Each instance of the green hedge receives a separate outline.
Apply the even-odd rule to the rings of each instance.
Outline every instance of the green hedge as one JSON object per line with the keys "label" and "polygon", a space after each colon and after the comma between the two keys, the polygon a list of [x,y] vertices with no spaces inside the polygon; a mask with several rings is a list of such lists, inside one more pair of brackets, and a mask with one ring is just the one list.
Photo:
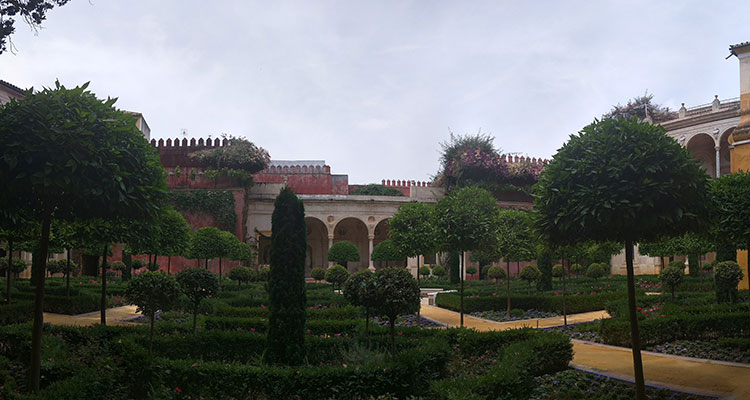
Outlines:
{"label": "green hedge", "polygon": [[[94,294],[80,293],[79,295],[69,297],[62,295],[51,295],[45,294],[44,301],[44,312],[72,315],[81,314],[100,310],[100,294]],[[32,293],[20,292],[15,298],[22,300],[33,301],[36,296]]]}
{"label": "green hedge", "polygon": [[0,304],[0,325],[7,325],[25,322],[33,319],[33,314],[34,304],[30,301],[19,301],[17,302],[13,302],[9,304]]}
{"label": "green hedge", "polygon": [[[265,333],[268,328],[268,319],[264,318],[253,318],[210,316],[205,318],[205,330],[233,330],[250,331],[260,333]],[[313,319],[306,322],[306,329],[310,335],[321,335],[348,334],[355,333],[360,325],[364,325],[364,320],[317,320]]]}
{"label": "green hedge", "polygon": [[[612,292],[607,292],[594,295],[584,295],[566,296],[566,309],[569,314],[603,310],[609,302],[626,297],[626,293]],[[511,304],[513,308],[522,309],[530,309],[553,312],[562,313],[562,296],[537,295],[535,296],[511,296]],[[483,311],[503,311],[507,309],[507,298],[500,296],[481,296],[479,297],[464,297],[464,312],[469,313]],[[436,298],[436,305],[440,307],[455,311],[460,311],[460,296],[452,293],[439,293]]]}
{"label": "green hedge", "polygon": [[[364,318],[363,311],[358,307],[348,306],[339,307],[312,309],[307,309],[307,320],[348,320]],[[253,307],[229,307],[219,302],[213,311],[215,316],[255,318],[268,318],[269,312],[267,308]]]}
{"label": "green hedge", "polygon": [[[694,339],[742,336],[750,336],[750,313],[729,313],[725,312],[693,315],[688,314],[664,317],[664,318],[655,317],[639,321],[640,337],[641,343],[645,345],[654,345],[682,339],[694,340]],[[600,327],[600,334],[604,343],[620,346],[631,346],[629,320],[617,318],[603,320]]]}

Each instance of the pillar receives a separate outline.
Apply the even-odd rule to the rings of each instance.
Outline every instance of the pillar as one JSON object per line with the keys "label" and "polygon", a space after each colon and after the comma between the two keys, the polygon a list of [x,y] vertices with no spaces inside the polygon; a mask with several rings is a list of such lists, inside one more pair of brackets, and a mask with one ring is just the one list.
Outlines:
{"label": "pillar", "polygon": [[720,145],[716,145],[715,148],[715,163],[716,161],[715,170],[715,176],[716,178],[720,177],[721,173],[720,172],[720,149],[721,149]]}
{"label": "pillar", "polygon": [[[333,245],[334,236],[333,234],[329,234],[328,237],[328,248],[329,252],[330,250]],[[329,260],[328,265],[329,268],[335,264],[331,261],[330,262]],[[326,254],[326,260],[328,257],[328,251]]]}
{"label": "pillar", "polygon": [[368,258],[369,265],[368,268],[369,270],[374,272],[375,270],[374,263],[372,259],[372,255],[374,248],[374,235],[369,233],[368,238],[369,247]]}
{"label": "pillar", "polygon": [[[737,57],[739,61],[740,79],[740,109],[738,113],[741,119],[729,139],[730,146],[731,172],[744,171],[750,171],[750,41],[746,43],[730,46],[730,52]],[[737,260],[743,271],[744,277],[739,286],[740,289],[747,289],[750,287],[749,280],[749,271],[747,263],[746,251],[738,251]]]}

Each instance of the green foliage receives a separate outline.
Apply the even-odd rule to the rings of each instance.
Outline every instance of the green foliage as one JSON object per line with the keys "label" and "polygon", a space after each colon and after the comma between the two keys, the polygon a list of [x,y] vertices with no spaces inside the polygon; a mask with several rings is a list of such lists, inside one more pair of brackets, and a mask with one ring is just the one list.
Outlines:
{"label": "green foliage", "polygon": [[252,174],[265,169],[270,161],[270,157],[267,151],[261,148],[244,138],[238,138],[224,135],[228,145],[193,152],[189,156],[196,161],[202,166],[207,169],[206,173],[212,173],[218,176],[228,176],[236,178],[248,184],[252,183]]}
{"label": "green foliage", "polygon": [[[15,274],[19,274],[25,271],[28,267],[25,261],[19,258],[13,258],[11,264],[11,272]],[[7,257],[3,257],[0,261],[0,273],[2,273],[2,276],[7,276],[7,271],[8,261]]]}
{"label": "green foliage", "polygon": [[[569,314],[603,310],[611,301],[624,299],[627,294],[620,292],[606,292],[593,295],[589,294],[584,294],[573,296],[566,296],[566,309]],[[553,312],[562,314],[562,296],[540,295],[511,295],[511,304],[516,308],[526,310],[530,309]],[[464,312],[468,313],[484,311],[498,311],[505,312],[507,308],[507,297],[501,296],[484,295],[486,296],[469,296],[464,299]],[[436,305],[440,307],[455,311],[460,311],[460,295],[451,293],[441,293],[436,296]]]}
{"label": "green foliage", "polygon": [[196,327],[196,323],[199,306],[202,300],[209,298],[217,294],[220,288],[218,276],[212,272],[204,269],[196,268],[191,268],[180,271],[177,275],[176,278],[181,290],[188,298],[192,304],[193,316],[193,330],[195,331]]}
{"label": "green foliage", "polygon": [[552,270],[553,266],[552,253],[546,246],[538,245],[537,248],[537,257],[536,257],[541,276],[537,283],[537,290],[552,290]]}
{"label": "green foliage", "polygon": [[354,195],[361,195],[384,196],[404,196],[401,191],[393,187],[387,187],[383,185],[377,184],[368,184],[356,188],[349,194]]}
{"label": "green foliage", "polygon": [[541,272],[536,266],[532,265],[528,265],[523,268],[520,273],[520,278],[526,281],[530,284],[534,281],[538,280],[541,276]]}
{"label": "green foliage", "polygon": [[[587,268],[584,266],[580,264],[576,263],[572,265],[571,266],[571,270],[572,274],[577,275],[581,275],[587,272]],[[590,269],[592,264],[593,265],[598,265],[598,263],[592,263],[589,267],[588,269]]]}
{"label": "green foliage", "polygon": [[345,266],[349,262],[355,262],[360,261],[360,257],[359,250],[354,243],[347,241],[341,241],[332,245],[328,253],[328,261],[332,261]]}
{"label": "green foliage", "polygon": [[233,280],[238,282],[238,286],[242,283],[248,283],[257,280],[257,275],[256,271],[248,267],[244,266],[238,266],[229,271],[229,278]]}
{"label": "green foliage", "polygon": [[579,135],[574,135],[558,152],[544,170],[535,189],[535,209],[536,224],[541,234],[549,241],[560,243],[572,243],[582,240],[611,240],[616,242],[653,240],[662,235],[673,235],[705,228],[710,203],[707,194],[708,177],[688,152],[673,139],[664,134],[664,127],[620,119],[610,119],[595,122],[583,128]]}
{"label": "green foliage", "polygon": [[334,285],[334,287],[339,286],[345,282],[349,278],[349,273],[347,269],[341,265],[336,264],[327,269],[325,276],[325,280],[330,283]]}
{"label": "green foliage", "polygon": [[220,229],[228,231],[234,231],[237,218],[235,211],[235,200],[231,191],[211,190],[193,190],[189,191],[176,191],[169,194],[168,202],[180,211],[192,213],[203,213],[211,216]]}
{"label": "green foliage", "polygon": [[311,278],[312,278],[318,281],[325,279],[326,270],[320,267],[316,267],[311,270]]}
{"label": "green foliage", "polygon": [[305,354],[304,338],[306,315],[305,263],[307,244],[304,204],[289,187],[284,187],[274,202],[274,211],[272,215],[272,238],[270,254],[270,262],[271,268],[268,286],[270,316],[269,314],[268,349],[265,355],[266,361],[273,364],[299,365],[304,362]]}
{"label": "green foliage", "polygon": [[225,239],[222,235],[222,232],[218,228],[209,226],[198,229],[192,236],[189,251],[189,258],[196,259],[211,259],[219,256],[225,252]]}
{"label": "green foliage", "polygon": [[180,288],[174,276],[169,276],[161,272],[144,272],[134,276],[128,283],[125,292],[125,297],[128,302],[137,306],[137,312],[142,312],[144,315],[152,317],[157,311],[168,311],[174,304],[180,293]]}
{"label": "green foliage", "polygon": [[488,278],[493,279],[496,281],[501,280],[503,280],[507,278],[507,274],[505,269],[500,266],[495,265],[490,267],[487,274]]}
{"label": "green foliage", "polygon": [[229,258],[236,261],[242,261],[243,263],[247,263],[253,260],[253,253],[252,246],[246,243],[242,242],[237,239],[232,235],[235,240],[228,241],[233,245],[230,250]]}
{"label": "green foliage", "polygon": [[387,317],[389,321],[392,345],[391,352],[394,359],[396,352],[395,341],[395,323],[396,319],[399,315],[418,312],[420,304],[420,289],[417,282],[406,269],[400,268],[386,268],[376,272],[372,282],[373,288],[372,292],[375,293],[374,309],[375,314]]}
{"label": "green foliage", "polygon": [[684,271],[686,267],[685,262],[681,260],[674,260],[670,262],[669,261],[668,268],[673,268],[678,269],[682,271]]}
{"label": "green foliage", "polygon": [[565,275],[566,271],[563,265],[561,264],[555,264],[552,268],[552,276],[557,278],[561,278]]}
{"label": "green foliage", "polygon": [[459,283],[460,279],[460,253],[456,251],[451,251],[449,254],[448,264],[450,275],[450,283]]}
{"label": "green foliage", "polygon": [[672,297],[674,300],[674,294],[676,287],[680,285],[684,281],[685,277],[684,270],[684,262],[682,268],[670,266],[662,270],[659,277],[661,282],[666,286],[671,289]]}
{"label": "green foliage", "polygon": [[270,267],[266,266],[259,268],[258,275],[258,280],[263,282],[268,281],[268,280],[270,276]]}
{"label": "green foliage", "polygon": [[739,282],[743,279],[744,275],[739,265],[733,261],[724,261],[716,264],[714,268],[714,278],[716,282],[716,293],[718,302],[722,303],[727,302],[735,303],[738,299],[738,294],[737,287]]}
{"label": "green foliage", "polygon": [[8,50],[7,46],[10,42],[11,47],[11,51],[14,55],[13,45],[9,38],[15,31],[15,21],[16,17],[21,18],[36,32],[40,31],[42,22],[46,19],[46,13],[56,6],[63,6],[70,0],[45,0],[28,2],[10,1],[4,0],[0,5],[2,9],[3,21],[0,25],[0,55]]}
{"label": "green foliage", "polygon": [[468,251],[493,247],[497,240],[498,230],[497,223],[499,212],[494,197],[487,191],[477,187],[469,187],[453,191],[446,197],[438,201],[436,208],[436,224],[439,248],[451,251]]}
{"label": "green foliage", "polygon": [[532,259],[536,254],[536,244],[533,237],[528,213],[523,211],[511,209],[505,209],[500,212],[498,220],[498,232],[499,238],[497,242],[497,251],[505,261],[523,261]]}
{"label": "green foliage", "polygon": [[412,202],[400,206],[398,210],[388,222],[389,226],[389,236],[403,255],[410,257],[415,257],[420,255],[434,253],[436,249],[436,241],[435,210],[434,206],[424,203]]}
{"label": "green foliage", "polygon": [[620,119],[629,120],[636,118],[639,120],[644,120],[650,118],[654,123],[658,123],[674,119],[678,117],[678,113],[673,111],[668,107],[664,107],[658,104],[652,103],[654,95],[647,92],[641,96],[635,97],[629,100],[625,106],[618,104],[607,113],[602,115],[602,119]]}
{"label": "green foliage", "polygon": [[403,261],[406,257],[400,250],[396,245],[393,240],[385,240],[374,247],[371,257],[372,261],[384,262],[399,261]]}
{"label": "green foliage", "polygon": [[426,278],[430,276],[431,272],[430,268],[426,266],[423,266],[419,268],[419,274],[424,277]]}
{"label": "green foliage", "polygon": [[373,273],[367,269],[365,269],[353,274],[347,278],[343,286],[343,292],[344,296],[352,305],[359,306],[363,306],[368,302],[367,295],[367,286],[370,285],[374,277]]}
{"label": "green foliage", "polygon": [[109,268],[110,270],[123,272],[129,270],[129,268],[124,262],[120,261],[115,261],[109,264]]}
{"label": "green foliage", "polygon": [[477,273],[478,272],[478,268],[476,266],[472,265],[468,265],[467,267],[466,265],[466,274],[469,275],[473,275]]}
{"label": "green foliage", "polygon": [[586,271],[586,276],[590,278],[597,279],[598,279],[605,276],[606,275],[606,271],[605,266],[600,263],[594,263],[590,265]]}
{"label": "green foliage", "polygon": [[432,270],[432,274],[437,277],[440,278],[444,277],[446,274],[447,273],[445,269],[442,265],[436,265]]}

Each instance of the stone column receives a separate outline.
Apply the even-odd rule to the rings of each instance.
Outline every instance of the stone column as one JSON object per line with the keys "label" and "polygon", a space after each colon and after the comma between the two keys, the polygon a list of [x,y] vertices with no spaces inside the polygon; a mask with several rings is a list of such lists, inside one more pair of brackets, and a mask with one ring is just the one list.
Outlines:
{"label": "stone column", "polygon": [[720,169],[720,148],[722,148],[719,145],[715,146],[715,157],[716,161],[715,172],[715,176],[716,178],[720,177],[721,174]]}
{"label": "stone column", "polygon": [[[729,139],[730,146],[731,172],[736,172],[741,170],[746,171],[750,171],[750,42],[747,42],[731,46],[729,51],[739,59],[740,81],[740,109],[738,113],[741,119],[737,126],[734,130]],[[740,289],[747,289],[750,287],[748,273],[747,251],[738,251],[737,260],[744,273],[744,277],[739,286]]]}
{"label": "stone column", "polygon": [[368,235],[369,248],[368,257],[369,264],[368,269],[374,272],[375,270],[374,263],[372,260],[372,255],[374,248],[374,236],[375,235],[372,234]]}
{"label": "stone column", "polygon": [[[334,235],[330,234],[328,236],[328,248],[329,252],[330,250],[333,245]],[[335,264],[331,261],[330,262],[329,260],[328,265],[329,268]],[[328,257],[328,251],[326,254],[326,260]]]}

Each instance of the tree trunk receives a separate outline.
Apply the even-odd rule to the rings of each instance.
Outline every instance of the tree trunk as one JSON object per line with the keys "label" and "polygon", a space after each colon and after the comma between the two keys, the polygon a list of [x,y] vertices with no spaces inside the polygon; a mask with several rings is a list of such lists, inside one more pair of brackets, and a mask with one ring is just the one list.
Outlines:
{"label": "tree trunk", "polygon": [[222,257],[219,257],[219,282],[221,285],[222,277]]}
{"label": "tree trunk", "polygon": [[12,256],[13,240],[8,238],[8,257],[6,275],[6,302],[9,304],[11,301],[11,287],[12,267],[11,269],[12,263]]}
{"label": "tree trunk", "polygon": [[368,350],[370,347],[370,343],[369,324],[369,313],[370,309],[369,306],[366,306],[366,334]]}
{"label": "tree trunk", "polygon": [[422,328],[421,327],[421,296],[420,275],[420,255],[417,255],[417,278],[418,286],[420,289],[420,295],[419,300],[420,300],[417,311],[417,317],[418,327]]}
{"label": "tree trunk", "polygon": [[66,297],[70,297],[70,276],[71,270],[70,272],[71,254],[71,250],[72,249],[68,248],[66,253],[67,253],[66,277]]}
{"label": "tree trunk", "polygon": [[460,284],[460,327],[464,327],[464,281],[463,277],[464,265],[464,254],[463,250],[460,254],[459,274]]}
{"label": "tree trunk", "polygon": [[208,270],[208,263],[209,259],[207,257],[205,260],[205,269]]}
{"label": "tree trunk", "polygon": [[507,316],[510,320],[511,314],[511,304],[510,283],[510,261],[506,261],[507,279],[506,277],[507,285],[506,283],[507,291]]}
{"label": "tree trunk", "polygon": [[562,297],[562,306],[564,321],[564,325],[567,329],[568,324],[567,323],[567,319],[566,298],[566,280],[567,270],[564,265],[563,267],[563,271],[562,280],[563,284]]}
{"label": "tree trunk", "polygon": [[[43,327],[43,312],[46,260],[41,258],[40,260],[32,264],[32,275],[36,277],[34,313],[32,333],[30,377],[29,392],[34,393],[39,392],[40,386],[41,354]],[[41,234],[39,242],[40,253],[44,254],[48,253],[51,218],[51,212],[46,212],[42,217],[41,226]]]}
{"label": "tree trunk", "polygon": [[152,354],[153,337],[154,331],[154,316],[153,312],[150,316],[150,328],[149,347],[149,356],[153,355]]}
{"label": "tree trunk", "polygon": [[153,267],[155,270],[157,263],[158,265],[158,254],[154,254],[153,263]]}
{"label": "tree trunk", "polygon": [[634,269],[633,262],[634,252],[632,240],[626,240],[625,246],[628,292],[629,312],[631,332],[632,349],[634,365],[634,372],[636,384],[636,396],[637,400],[646,400],[645,389],[645,384],[643,372],[643,365],[641,355],[638,322],[636,311],[636,302],[634,282]]}
{"label": "tree trunk", "polygon": [[193,317],[193,333],[196,334],[197,322],[197,318],[199,303],[195,303],[197,304],[194,304]]}
{"label": "tree trunk", "polygon": [[171,273],[171,256],[168,256],[168,260],[167,275],[170,275]]}
{"label": "tree trunk", "polygon": [[101,270],[101,290],[100,309],[100,321],[101,325],[106,325],[106,314],[107,304],[106,289],[106,285],[107,259],[107,255],[108,245],[105,243],[103,252]]}
{"label": "tree trunk", "polygon": [[391,336],[391,342],[392,346],[391,347],[392,359],[395,359],[396,355],[395,336],[395,317],[390,315],[389,320]]}
{"label": "tree trunk", "polygon": [[152,255],[150,254],[148,254],[148,263],[147,270],[150,270],[152,263]]}

